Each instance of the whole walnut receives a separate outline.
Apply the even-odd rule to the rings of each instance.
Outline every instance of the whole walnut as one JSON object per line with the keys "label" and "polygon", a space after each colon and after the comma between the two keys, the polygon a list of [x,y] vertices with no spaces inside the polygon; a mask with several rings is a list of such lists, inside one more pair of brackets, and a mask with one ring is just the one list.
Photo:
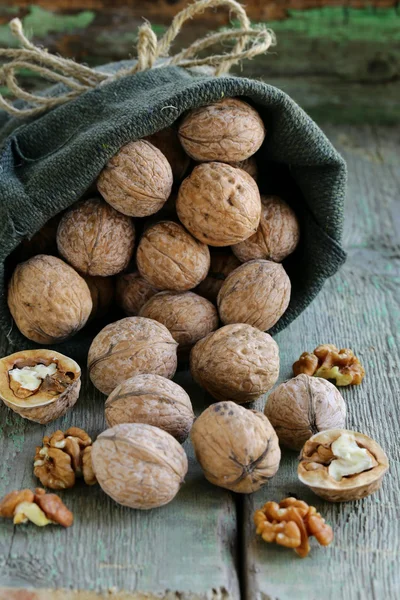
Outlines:
{"label": "whole walnut", "polygon": [[9,284],[8,293],[8,306],[16,324],[21,333],[29,339],[41,344],[55,344],[63,341],[71,337],[85,325],[92,311],[92,301],[89,289],[85,281],[75,270],[60,259],[52,256],[38,255],[16,267]]}
{"label": "whole walnut", "polygon": [[183,351],[189,348],[199,340],[211,332],[217,329],[219,321],[217,310],[211,302],[200,296],[192,292],[170,292],[166,291],[154,295],[142,308],[139,315],[141,316],[153,319],[165,325],[173,337],[179,345],[178,351]]}
{"label": "whole walnut", "polygon": [[114,297],[114,280],[110,277],[92,276],[84,275],[83,277],[89,288],[92,300],[93,306],[90,319],[100,318],[105,316],[111,307]]}
{"label": "whole walnut", "polygon": [[204,388],[217,400],[231,400],[240,404],[255,400],[269,390],[275,383],[279,374],[279,352],[277,344],[270,335],[246,324],[234,324],[225,326],[210,334],[195,344],[191,352],[190,359],[190,367],[191,373],[196,382]]}
{"label": "whole walnut", "polygon": [[206,278],[197,286],[196,291],[198,294],[206,298],[216,304],[218,294],[223,282],[229,274],[241,264],[239,260],[235,257],[229,249],[224,249],[221,251],[210,251],[210,268]]}
{"label": "whole walnut", "polygon": [[163,221],[149,227],[144,233],[139,243],[136,260],[139,272],[151,285],[161,290],[170,290],[183,291],[191,289],[197,285],[206,277],[210,264],[210,255],[208,247],[193,237],[179,224],[172,221]]}
{"label": "whole walnut", "polygon": [[147,140],[139,140],[127,144],[112,158],[100,174],[97,183],[98,190],[106,201],[117,210],[126,215],[136,217],[143,217],[156,213],[163,205],[170,195],[173,181],[173,176],[170,164],[162,152]]}
{"label": "whole walnut", "polygon": [[198,165],[182,183],[178,193],[176,207],[179,219],[188,230],[199,240],[211,246],[226,246],[235,244],[246,239],[256,232],[260,221],[261,205],[259,190],[253,178],[244,171],[223,163],[213,162]]}
{"label": "whole walnut", "polygon": [[326,380],[302,374],[281,384],[269,395],[265,409],[265,414],[273,426],[282,444],[294,450],[300,450],[309,438],[320,431],[345,427],[346,405],[340,393],[335,386]]}
{"label": "whole walnut", "polygon": [[140,317],[127,317],[104,327],[94,339],[90,347],[88,357],[88,369],[90,378],[95,387],[105,394],[110,394],[120,383],[133,376],[145,373],[157,374],[171,379],[175,373],[177,365],[177,344],[165,326],[153,320]]}
{"label": "whole walnut", "polygon": [[132,219],[118,212],[100,198],[93,198],[85,201],[71,208],[63,217],[59,225],[57,235],[57,243],[60,254],[75,268],[84,274],[96,276],[110,276],[118,273],[127,267],[133,253],[135,237],[135,231]]}
{"label": "whole walnut", "polygon": [[170,126],[151,135],[145,138],[165,155],[171,167],[174,180],[179,181],[183,178],[190,164],[190,158],[185,152],[179,140],[177,128]]}
{"label": "whole walnut", "polygon": [[235,254],[243,263],[253,259],[268,259],[276,262],[280,262],[293,252],[297,246],[300,236],[300,230],[297,218],[292,208],[285,202],[277,196],[261,196],[262,209],[260,223],[257,232],[244,241],[232,246],[232,249]]}
{"label": "whole walnut", "polygon": [[194,159],[200,161],[221,161],[232,162],[243,161],[255,153],[263,143],[265,136],[265,129],[262,119],[254,108],[241,100],[233,98],[226,98],[218,102],[192,110],[184,119],[179,128],[179,138],[186,152]]}
{"label": "whole walnut", "polygon": [[95,474],[100,485],[104,492],[121,505],[137,509],[149,509],[158,507],[166,504],[172,500],[180,489],[187,471],[188,465],[186,454],[181,445],[168,433],[157,427],[140,423],[129,423],[118,425],[101,433],[93,444],[92,453],[92,461]]}
{"label": "whole walnut", "polygon": [[231,273],[222,284],[217,300],[220,317],[223,323],[247,323],[263,331],[269,330],[280,318],[286,310],[290,300],[291,286],[290,280],[281,264],[263,260],[252,260],[240,266]]}
{"label": "whole walnut", "polygon": [[143,305],[155,294],[159,291],[143,278],[137,270],[136,272],[119,275],[117,279],[116,288],[116,301],[119,307],[123,309],[127,316],[134,316],[138,315]]}
{"label": "whole walnut", "polygon": [[227,401],[214,404],[208,407],[196,420],[191,431],[191,438],[197,459],[201,466],[208,481],[213,484],[240,493],[252,493],[258,490],[278,471],[281,455],[277,436],[269,421],[262,413],[246,409],[232,402]]}
{"label": "whole walnut", "polygon": [[181,443],[185,441],[193,424],[194,416],[191,400],[185,390],[177,384],[164,377],[152,374],[142,374],[128,379],[115,388],[108,398],[105,404],[105,415],[107,424],[110,428],[122,423],[146,423],[165,430]]}
{"label": "whole walnut", "polygon": [[258,176],[258,167],[257,162],[255,156],[252,156],[242,161],[236,162],[230,162],[231,166],[236,167],[234,168],[239,168],[245,171],[257,182]]}

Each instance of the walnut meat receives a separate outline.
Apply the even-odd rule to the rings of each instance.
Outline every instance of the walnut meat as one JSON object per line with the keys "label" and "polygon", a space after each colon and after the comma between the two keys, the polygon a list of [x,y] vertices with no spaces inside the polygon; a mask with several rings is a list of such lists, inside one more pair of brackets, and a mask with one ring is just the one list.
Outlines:
{"label": "walnut meat", "polygon": [[255,153],[263,143],[265,136],[265,129],[262,119],[254,108],[241,100],[233,98],[227,98],[218,102],[192,110],[184,119],[179,128],[179,137],[185,151],[194,159],[200,161],[221,161],[232,162],[243,161]]}
{"label": "walnut meat", "polygon": [[142,308],[140,312],[140,316],[146,317],[157,321],[165,325],[170,332],[172,336],[179,345],[178,351],[184,351],[188,349],[201,339],[211,332],[217,329],[219,321],[217,310],[213,304],[204,298],[192,292],[162,292],[153,296]]}
{"label": "walnut meat", "polygon": [[120,383],[133,376],[145,373],[151,373],[170,378],[175,374],[177,363],[177,344],[165,326],[153,320],[140,317],[128,317],[108,325],[102,329],[94,339],[89,350],[88,359],[88,367],[90,378],[95,387],[105,394],[110,394]]}
{"label": "walnut meat", "polygon": [[114,281],[112,277],[91,276],[85,275],[84,278],[89,288],[92,300],[93,308],[89,319],[94,319],[104,317],[111,307],[114,297]]}
{"label": "walnut meat", "polygon": [[323,379],[315,378],[302,374],[281,384],[269,395],[264,413],[270,421],[278,436],[281,444],[294,450],[300,450],[308,439],[320,431],[335,428],[341,428],[345,427],[346,411],[346,405],[339,391],[329,382]]}
{"label": "walnut meat", "polygon": [[64,504],[60,498],[54,494],[46,494],[45,489],[37,488],[34,493],[27,489],[13,491],[6,495],[0,502],[0,517],[7,518],[12,518],[15,525],[24,524],[31,522],[37,526],[41,527],[53,524],[58,524],[65,527],[70,527],[73,523],[73,514]]}
{"label": "walnut meat", "polygon": [[143,217],[156,213],[163,205],[170,195],[173,181],[173,176],[170,164],[162,152],[152,144],[144,139],[126,144],[109,162],[99,176],[97,184],[98,190],[106,201],[118,211],[126,215],[136,217]]}
{"label": "walnut meat", "polygon": [[16,324],[21,333],[29,339],[41,344],[55,344],[63,341],[71,337],[85,325],[92,311],[92,302],[89,289],[83,278],[71,267],[58,258],[45,255],[38,255],[17,266],[12,276],[8,290],[8,306]]}
{"label": "walnut meat", "polygon": [[210,256],[210,268],[206,278],[197,286],[196,291],[198,294],[206,298],[216,304],[218,294],[223,282],[229,274],[241,264],[239,260],[235,257],[229,249],[224,249],[221,251],[211,251]]}
{"label": "walnut meat", "polygon": [[267,259],[277,262],[281,262],[295,250],[299,241],[300,235],[300,230],[298,221],[294,212],[285,201],[276,196],[261,196],[262,209],[260,223],[256,233],[244,241],[232,246],[232,250],[242,263],[254,259]]}
{"label": "walnut meat", "polygon": [[166,378],[152,374],[143,374],[130,378],[115,388],[108,398],[105,404],[105,414],[108,428],[123,423],[146,423],[165,430],[181,443],[187,438],[194,420],[194,414],[190,398],[183,388]]}
{"label": "walnut meat", "polygon": [[187,178],[183,181],[179,190],[176,206],[179,219],[183,224],[197,239],[211,246],[228,246],[245,240],[256,232],[259,224],[261,212],[261,204],[259,190],[253,178],[244,171],[222,163],[212,162],[198,165]]}
{"label": "walnut meat", "polygon": [[118,425],[101,433],[93,444],[92,459],[95,474],[103,491],[121,505],[139,509],[150,509],[165,505],[173,499],[179,490],[184,480],[188,466],[187,458],[184,450],[174,437],[162,429],[138,422]]}
{"label": "walnut meat", "polygon": [[252,493],[261,488],[278,470],[281,456],[278,440],[275,432],[268,420],[262,413],[246,409],[230,401],[213,404],[209,407],[196,419],[191,432],[191,438],[197,459],[201,466],[208,481],[213,484],[240,493]]}
{"label": "walnut meat", "polygon": [[366,435],[353,431],[342,429],[332,429],[315,434],[307,441],[302,450],[298,470],[298,476],[301,482],[310,487],[314,493],[326,500],[336,502],[359,500],[377,491],[381,486],[383,477],[389,467],[388,459],[385,453],[377,443]]}
{"label": "walnut meat", "polygon": [[210,264],[210,256],[208,247],[193,237],[179,224],[172,221],[163,221],[149,227],[142,236],[137,251],[137,264],[140,274],[153,286],[161,290],[185,291],[193,288],[197,285],[206,277]]}
{"label": "walnut meat", "polygon": [[189,156],[185,152],[179,140],[178,133],[174,127],[168,127],[160,131],[145,138],[147,140],[162,152],[167,159],[171,167],[174,180],[179,181],[183,178],[189,166],[190,160]]}
{"label": "walnut meat", "polygon": [[365,371],[360,362],[351,349],[338,349],[335,345],[329,344],[324,344],[317,347],[312,353],[304,352],[300,357],[293,365],[293,371],[295,375],[303,373],[317,377],[334,380],[337,386],[357,385],[361,383],[365,375]]}
{"label": "walnut meat", "polygon": [[232,324],[221,328],[202,339],[192,349],[190,359],[190,367],[193,378],[217,400],[232,400],[238,403],[246,403],[256,399],[273,387],[279,375],[279,353],[277,344],[270,335],[248,325],[244,324]]}
{"label": "walnut meat", "polygon": [[24,418],[43,424],[46,424],[64,415],[68,410],[74,406],[78,398],[81,385],[81,369],[76,362],[60,353],[49,350],[40,349],[17,352],[5,357],[0,360],[0,397],[7,406]]}
{"label": "walnut meat", "polygon": [[110,276],[118,273],[127,267],[133,253],[135,237],[135,231],[132,219],[118,212],[101,199],[96,198],[87,200],[71,208],[63,217],[59,225],[57,235],[57,243],[60,254],[75,268],[84,274],[96,276]]}
{"label": "walnut meat", "polygon": [[284,269],[280,264],[264,260],[253,260],[242,265],[230,273],[222,285],[217,300],[220,317],[224,324],[235,323],[246,323],[263,331],[271,329],[284,313],[289,303],[291,290],[290,280]]}
{"label": "walnut meat", "polygon": [[116,301],[119,307],[124,311],[127,316],[134,316],[138,315],[143,305],[155,294],[160,291],[154,287],[149,283],[137,272],[120,275],[117,280],[116,287]]}

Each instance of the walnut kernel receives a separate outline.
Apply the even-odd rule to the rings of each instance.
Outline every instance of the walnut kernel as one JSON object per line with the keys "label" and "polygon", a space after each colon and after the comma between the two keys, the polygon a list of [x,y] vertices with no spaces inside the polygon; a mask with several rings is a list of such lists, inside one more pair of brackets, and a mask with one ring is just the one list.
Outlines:
{"label": "walnut kernel", "polygon": [[338,349],[334,344],[324,344],[317,347],[312,354],[305,352],[300,356],[300,359],[293,364],[293,371],[295,375],[303,373],[317,377],[334,380],[337,386],[357,385],[361,383],[365,375],[365,371],[359,360],[350,349]]}
{"label": "walnut kernel", "polygon": [[13,518],[15,525],[24,524],[29,521],[41,527],[51,524],[58,524],[69,528],[73,523],[73,516],[58,496],[54,494],[46,494],[45,489],[37,488],[34,493],[27,489],[11,492],[4,497],[0,502],[0,517],[7,518]]}

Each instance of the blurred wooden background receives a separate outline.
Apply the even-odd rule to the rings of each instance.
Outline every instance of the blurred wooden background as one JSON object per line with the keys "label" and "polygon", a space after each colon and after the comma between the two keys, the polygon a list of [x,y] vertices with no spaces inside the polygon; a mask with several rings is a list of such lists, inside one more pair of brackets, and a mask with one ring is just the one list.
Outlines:
{"label": "blurred wooden background", "polygon": [[[400,120],[400,2],[393,0],[376,0],[370,3],[363,0],[247,0],[246,5],[249,16],[255,22],[267,23],[277,33],[278,45],[267,55],[245,63],[241,71],[244,76],[259,78],[280,87],[294,98],[319,122],[392,124]],[[149,19],[157,35],[161,35],[175,14],[187,4],[187,0],[44,0],[32,2],[25,0],[0,0],[0,47],[13,43],[6,23],[15,15],[21,18],[30,37],[50,50],[92,65],[97,65],[135,55],[136,31],[143,18]],[[210,30],[226,26],[230,21],[226,10],[207,11],[183,30],[175,48],[185,47],[194,39]],[[37,87],[42,84],[30,73],[23,71],[22,75],[30,87]]]}

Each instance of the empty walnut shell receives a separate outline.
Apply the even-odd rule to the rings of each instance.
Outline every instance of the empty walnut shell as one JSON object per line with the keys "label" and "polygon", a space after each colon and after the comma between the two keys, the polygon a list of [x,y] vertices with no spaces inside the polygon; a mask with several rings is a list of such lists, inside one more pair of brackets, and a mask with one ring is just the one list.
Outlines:
{"label": "empty walnut shell", "polygon": [[190,398],[183,388],[166,378],[152,374],[143,374],[130,378],[115,388],[108,398],[105,404],[105,413],[107,425],[111,427],[123,423],[146,423],[165,430],[181,443],[187,438],[194,420],[194,414]]}
{"label": "empty walnut shell", "polygon": [[[389,467],[388,459],[382,448],[372,439],[364,434],[343,429],[333,429],[326,431],[320,432],[310,438],[303,447],[298,468],[298,476],[301,482],[310,487],[315,494],[326,500],[333,502],[341,502],[361,499],[377,491],[381,486],[383,477]],[[354,437],[358,446],[367,450],[371,457],[373,466],[364,472],[342,477],[339,482],[329,474],[328,468],[334,457],[331,451],[331,445],[343,434],[348,434]]]}
{"label": "empty walnut shell", "polygon": [[261,413],[243,408],[232,402],[220,402],[210,406],[196,419],[191,432],[191,438],[197,459],[202,467],[205,476],[210,483],[240,493],[253,493],[262,487],[278,470],[281,456],[277,435],[267,418]]}
{"label": "empty walnut shell", "polygon": [[173,176],[170,164],[162,152],[146,140],[139,140],[127,144],[111,159],[99,176],[97,183],[98,190],[106,201],[118,211],[126,215],[136,217],[143,217],[156,213],[163,205],[170,195],[173,181]]}
{"label": "empty walnut shell", "polygon": [[246,403],[256,399],[273,387],[279,375],[279,351],[276,343],[269,334],[262,332],[257,329],[245,324],[232,324],[221,328],[202,339],[193,347],[190,357],[190,367],[192,375],[196,382],[208,391],[216,400],[232,400],[238,403]]}
{"label": "empty walnut shell", "polygon": [[300,450],[309,438],[320,431],[336,428],[344,428],[346,418],[346,405],[340,393],[334,385],[324,379],[312,377],[302,374],[283,383],[273,390],[269,396],[265,408],[265,414],[270,421],[278,436],[281,444],[294,450]]}
{"label": "empty walnut shell", "polygon": [[174,180],[179,182],[183,178],[189,166],[190,160],[189,156],[185,152],[179,140],[178,131],[173,127],[168,127],[160,131],[145,138],[147,140],[161,151],[167,159],[171,167]]}
{"label": "empty walnut shell", "polygon": [[219,251],[213,250],[210,253],[210,259],[211,259],[209,271],[206,278],[196,287],[196,292],[200,295],[215,303],[217,302],[217,297],[222,284],[228,275],[242,263],[235,257],[229,249],[224,249]]}
{"label": "empty walnut shell", "polygon": [[191,111],[184,119],[179,128],[179,138],[186,152],[194,159],[200,161],[220,161],[233,162],[245,160],[252,155],[259,149],[265,138],[265,128],[261,118],[255,109],[245,102],[234,98],[226,98],[218,102]]}
{"label": "empty walnut shell", "polygon": [[263,260],[253,260],[242,265],[228,275],[221,287],[217,300],[220,317],[224,324],[235,323],[247,323],[263,331],[270,330],[285,312],[290,301],[291,284],[289,278],[281,264]]}
{"label": "empty walnut shell", "polygon": [[89,289],[85,281],[74,269],[58,258],[45,255],[38,255],[17,266],[12,276],[8,290],[8,306],[16,324],[21,333],[29,339],[41,344],[55,344],[63,341],[71,337],[85,325],[92,311],[92,301]]}
{"label": "empty walnut shell", "polygon": [[140,274],[153,286],[161,290],[170,290],[183,291],[191,289],[197,285],[206,277],[210,264],[210,256],[208,247],[193,237],[179,224],[172,221],[163,221],[149,227],[144,233],[140,241],[137,252],[137,264]]}
{"label": "empty walnut shell", "polygon": [[90,347],[88,357],[88,367],[90,378],[95,387],[105,394],[110,394],[120,383],[133,376],[145,373],[151,373],[170,378],[175,374],[177,363],[177,344],[165,326],[153,320],[140,317],[127,317],[104,327],[94,339]]}
{"label": "empty walnut shell", "polygon": [[100,318],[106,315],[110,308],[114,298],[114,281],[112,277],[90,276],[87,275],[83,277],[89,288],[92,300],[93,306],[90,319]]}
{"label": "empty walnut shell", "polygon": [[262,209],[260,223],[256,233],[244,241],[232,246],[232,250],[242,263],[255,259],[267,259],[277,262],[281,262],[295,250],[299,241],[300,235],[300,230],[297,218],[291,207],[285,202],[277,196],[261,196]]}
{"label": "empty walnut shell", "polygon": [[184,351],[218,327],[219,319],[217,311],[214,305],[204,298],[192,292],[162,292],[153,296],[142,308],[140,312],[141,316],[153,319],[165,325],[173,337],[179,345],[179,350]]}
{"label": "empty walnut shell", "polygon": [[139,314],[140,310],[149,299],[160,291],[154,287],[137,272],[120,275],[117,279],[116,288],[116,301],[119,307],[124,311],[127,316],[135,316]]}
{"label": "empty walnut shell", "polygon": [[82,273],[95,276],[110,276],[118,273],[127,267],[132,256],[135,238],[135,231],[132,219],[118,212],[101,199],[89,199],[71,208],[63,217],[59,225],[57,235],[57,243],[60,254],[75,268]]}
{"label": "empty walnut shell", "polygon": [[[24,418],[43,424],[46,424],[64,415],[68,410],[74,406],[78,398],[81,385],[81,369],[75,361],[53,350],[39,349],[41,350],[27,350],[14,353],[0,360],[0,397],[7,406]],[[57,365],[54,373],[48,375],[43,378],[37,375],[27,383],[20,376],[22,369],[29,375],[36,373],[31,369],[39,365],[48,366]]]}
{"label": "empty walnut shell", "polygon": [[213,162],[198,165],[182,183],[179,190],[176,205],[178,216],[183,225],[199,240],[211,246],[226,246],[238,243],[246,239],[256,232],[260,221],[261,205],[259,190],[253,178],[244,171],[219,162]]}
{"label": "empty walnut shell", "polygon": [[98,481],[104,492],[120,504],[131,508],[142,509],[150,509],[165,505],[173,499],[182,485],[188,466],[186,454],[181,445],[168,433],[157,427],[140,423],[130,423],[118,425],[101,433],[97,438],[92,447],[92,460],[94,471]]}

